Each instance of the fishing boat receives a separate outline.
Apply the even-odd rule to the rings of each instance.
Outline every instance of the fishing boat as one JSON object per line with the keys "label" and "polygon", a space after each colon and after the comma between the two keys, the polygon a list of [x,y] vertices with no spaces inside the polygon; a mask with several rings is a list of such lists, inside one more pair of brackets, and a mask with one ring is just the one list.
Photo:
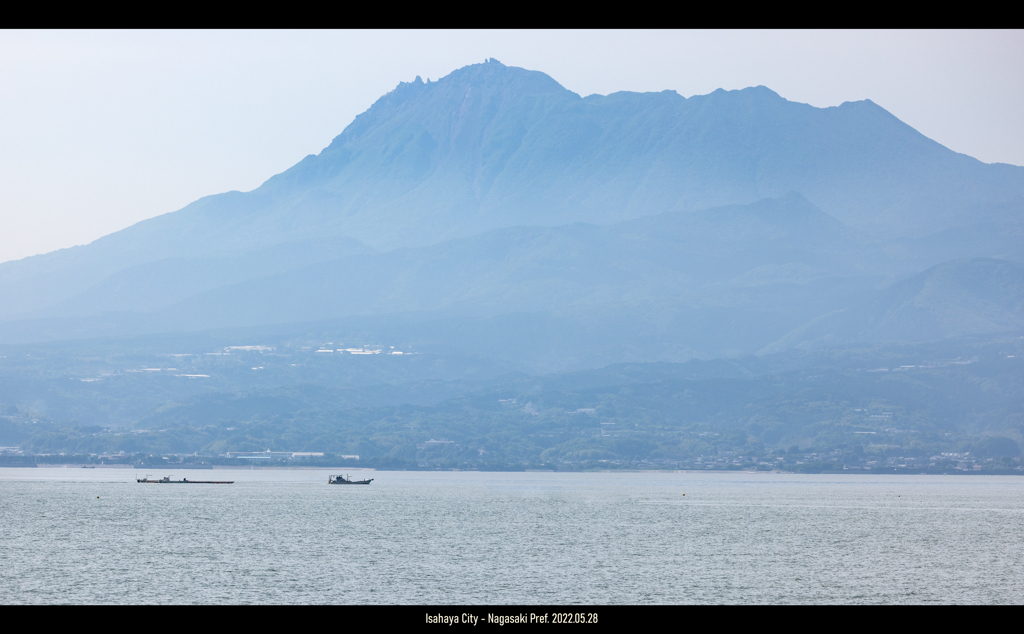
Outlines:
{"label": "fishing boat", "polygon": [[355,484],[368,485],[374,479],[371,479],[356,481],[351,480],[350,476],[330,475],[329,477],[328,484]]}
{"label": "fishing boat", "polygon": [[235,481],[204,481],[188,480],[186,477],[181,480],[171,480],[169,476],[158,479],[149,479],[145,477],[141,479],[137,479],[137,483],[176,483],[199,484],[231,484]]}

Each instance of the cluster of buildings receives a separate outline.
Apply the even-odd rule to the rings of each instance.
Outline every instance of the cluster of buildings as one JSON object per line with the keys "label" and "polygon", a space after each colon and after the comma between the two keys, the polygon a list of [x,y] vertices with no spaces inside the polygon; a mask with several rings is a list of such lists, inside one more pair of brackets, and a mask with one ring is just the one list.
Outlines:
{"label": "cluster of buildings", "polygon": [[422,449],[442,447],[453,446],[459,446],[454,441],[443,439],[437,440],[432,439],[416,445],[417,449]]}
{"label": "cluster of buildings", "polygon": [[385,351],[381,348],[372,347],[352,348],[337,349],[327,348],[320,348],[315,351],[318,354],[336,354],[369,355],[379,354],[400,355],[408,354],[401,351],[394,350],[394,346],[391,346],[389,351]]}
{"label": "cluster of buildings", "polygon": [[[319,458],[324,456],[324,452],[300,452],[272,451],[268,449],[263,452],[226,452],[222,457],[256,462],[260,461],[283,460],[298,460],[312,458]],[[343,455],[339,458],[346,459],[359,459],[359,455]]]}

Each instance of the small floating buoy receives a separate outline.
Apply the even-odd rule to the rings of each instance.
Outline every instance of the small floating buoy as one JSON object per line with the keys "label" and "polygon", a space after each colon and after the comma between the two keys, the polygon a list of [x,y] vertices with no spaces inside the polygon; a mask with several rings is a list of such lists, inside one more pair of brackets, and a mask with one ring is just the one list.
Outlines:
{"label": "small floating buoy", "polygon": [[101,498],[99,497],[101,496],[97,496],[97,499]]}
{"label": "small floating buoy", "polygon": [[685,497],[685,493],[684,493],[681,495]]}

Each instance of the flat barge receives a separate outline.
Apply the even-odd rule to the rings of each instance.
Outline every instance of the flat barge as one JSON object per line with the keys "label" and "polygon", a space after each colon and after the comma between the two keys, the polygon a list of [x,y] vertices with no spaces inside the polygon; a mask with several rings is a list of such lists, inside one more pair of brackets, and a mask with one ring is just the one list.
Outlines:
{"label": "flat barge", "polygon": [[176,483],[199,484],[231,484],[235,481],[206,481],[188,480],[186,477],[181,480],[171,480],[169,476],[153,480],[147,478],[137,479],[137,483]]}

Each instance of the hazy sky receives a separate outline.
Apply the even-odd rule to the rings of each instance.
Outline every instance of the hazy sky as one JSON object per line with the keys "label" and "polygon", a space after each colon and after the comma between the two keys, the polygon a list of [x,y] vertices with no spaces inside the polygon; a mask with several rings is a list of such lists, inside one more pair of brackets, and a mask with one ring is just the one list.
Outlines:
{"label": "hazy sky", "polygon": [[543,71],[579,95],[673,89],[685,96],[765,84],[787,99],[822,107],[869,98],[927,136],[952,149],[988,162],[1024,163],[1024,31],[454,31],[258,32],[178,31],[0,31],[0,262],[85,243],[144,219],[175,210],[200,197],[229,190],[249,190],[325,146],[378,97],[415,76],[435,80],[460,67],[493,57],[505,64]]}

